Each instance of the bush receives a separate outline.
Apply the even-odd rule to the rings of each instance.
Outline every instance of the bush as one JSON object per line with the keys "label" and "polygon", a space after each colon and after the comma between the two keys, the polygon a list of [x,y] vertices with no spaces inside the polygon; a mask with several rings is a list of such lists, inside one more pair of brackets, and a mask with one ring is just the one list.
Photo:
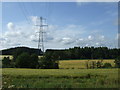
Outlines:
{"label": "bush", "polygon": [[112,65],[109,63],[105,63],[103,66],[103,68],[112,68]]}
{"label": "bush", "polygon": [[96,68],[96,62],[95,61],[91,61],[90,63],[90,67],[88,67],[92,69]]}
{"label": "bush", "polygon": [[59,67],[58,63],[59,65],[59,61],[58,61],[59,59],[59,55],[56,55],[56,53],[45,53],[43,57],[40,58],[39,66],[40,65],[39,67],[43,69],[58,69]]}
{"label": "bush", "polygon": [[[34,68],[49,69],[58,69],[59,68],[58,64],[57,57],[53,57],[55,56],[49,54],[45,54],[44,56],[39,59],[37,58],[39,57],[35,54],[30,55],[27,53],[23,53],[19,55],[18,55],[15,61],[17,69],[18,68]],[[38,61],[39,60],[39,63]]]}
{"label": "bush", "polygon": [[7,68],[11,67],[11,61],[9,57],[4,57],[2,61],[2,66],[3,68]]}
{"label": "bush", "polygon": [[18,57],[17,55],[16,63],[16,67],[19,68],[37,68],[38,62],[38,56],[34,54],[31,55],[31,56],[27,53],[24,53],[20,54]]}
{"label": "bush", "polygon": [[49,57],[49,59],[45,56],[44,56],[40,58],[39,67],[39,68],[44,69],[59,69],[58,62],[59,61],[51,60]]}
{"label": "bush", "polygon": [[114,60],[115,66],[116,68],[120,68],[120,56],[118,56],[115,60],[115,62]]}
{"label": "bush", "polygon": [[18,57],[17,55],[16,62],[16,67],[19,68],[30,68],[30,64],[33,62],[30,62],[30,55],[27,53],[24,53],[20,54]]}
{"label": "bush", "polygon": [[86,61],[85,64],[86,68],[89,69],[89,61]]}
{"label": "bush", "polygon": [[102,61],[97,61],[96,65],[98,69],[99,68],[102,68],[102,63],[103,65]]}
{"label": "bush", "polygon": [[32,53],[31,57],[30,61],[31,59],[30,67],[33,68],[38,68],[38,55],[34,54],[33,55]]}

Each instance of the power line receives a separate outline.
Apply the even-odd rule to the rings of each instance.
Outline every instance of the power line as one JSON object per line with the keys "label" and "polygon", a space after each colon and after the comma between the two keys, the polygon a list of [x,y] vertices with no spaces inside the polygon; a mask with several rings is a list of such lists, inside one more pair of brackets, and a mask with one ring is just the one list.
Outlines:
{"label": "power line", "polygon": [[35,15],[33,14],[34,10],[33,7],[34,9],[34,3],[33,2],[30,4],[31,8],[31,15]]}
{"label": "power line", "polygon": [[[23,8],[26,14],[29,15],[29,13],[24,4],[25,3],[21,3],[23,6]],[[31,23],[30,19],[27,18],[29,22],[30,23]]]}
{"label": "power line", "polygon": [[25,6],[24,9],[22,5],[21,2],[18,3],[20,8],[23,13],[23,15],[25,18],[28,24],[32,24],[31,23],[28,18],[27,19],[25,8],[24,10]]}

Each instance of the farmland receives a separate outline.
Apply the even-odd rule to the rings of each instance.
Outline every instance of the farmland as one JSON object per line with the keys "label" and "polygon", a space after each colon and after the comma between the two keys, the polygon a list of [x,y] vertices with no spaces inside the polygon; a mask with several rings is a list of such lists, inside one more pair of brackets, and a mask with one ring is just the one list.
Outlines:
{"label": "farmland", "polygon": [[11,55],[0,55],[0,60],[4,58],[5,57],[10,57],[8,58],[13,59],[13,56]]}
{"label": "farmland", "polygon": [[6,68],[4,69],[3,70],[3,87],[6,88],[117,88],[118,86],[118,69],[68,69],[70,70],[66,69],[18,69]]}
{"label": "farmland", "polygon": [[[3,59],[5,57],[10,57],[8,58],[13,59],[13,56],[11,55],[0,55],[0,59]],[[43,56],[39,56],[39,58],[41,57]]]}
{"label": "farmland", "polygon": [[[59,65],[60,69],[29,69],[11,68],[3,68],[2,71],[2,76],[3,74],[2,80],[3,84],[3,88],[117,88],[118,86],[118,70],[117,68],[105,69],[86,69],[85,63],[87,62],[96,61],[96,62],[100,60],[97,59],[95,60],[61,60],[59,61]],[[104,58],[103,63],[111,63],[111,64],[114,68],[114,60],[112,59],[105,59]],[[5,57],[7,56],[2,56],[2,58]],[[9,57],[12,59],[12,56]]]}
{"label": "farmland", "polygon": [[[84,69],[87,67],[85,66],[87,61],[88,62],[90,63],[91,61],[95,61],[95,62],[99,61],[99,59],[93,60],[95,59],[91,60],[87,60],[89,59],[85,60],[65,60],[59,61],[59,67],[65,69]],[[114,60],[112,59],[104,59],[103,61],[103,65],[105,63],[110,63],[112,66],[113,68],[115,65]]]}

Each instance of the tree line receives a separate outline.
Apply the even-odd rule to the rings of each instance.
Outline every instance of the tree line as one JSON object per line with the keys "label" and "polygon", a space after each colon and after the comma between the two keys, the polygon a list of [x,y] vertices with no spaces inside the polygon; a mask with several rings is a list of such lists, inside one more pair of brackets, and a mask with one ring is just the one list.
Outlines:
{"label": "tree line", "polygon": [[[50,49],[46,50],[46,51],[43,56],[41,53],[42,57],[40,58],[38,58],[39,54],[38,56],[38,50],[37,53],[31,52],[30,52],[29,48],[25,49],[26,48],[18,48],[13,51],[15,52],[12,52],[13,59],[12,60],[8,57],[4,57],[2,61],[3,67],[4,68],[33,68],[50,69],[58,69],[59,67],[59,60],[72,59],[102,59],[100,60],[107,59],[115,59],[115,61],[116,67],[120,68],[120,49],[115,49],[117,48],[112,49],[105,47],[86,47],[82,48],[78,47],[73,47],[75,48],[71,48],[63,50],[54,50]],[[87,68],[96,68],[94,67],[100,68],[107,67],[111,67],[111,65],[107,63],[106,65],[102,65],[102,61],[97,61],[99,62],[87,62],[86,65]]]}
{"label": "tree line", "polygon": [[74,59],[114,59],[119,56],[120,52],[120,49],[115,48],[111,49],[106,47],[81,47],[83,48],[77,47],[73,47],[75,48],[71,48],[63,50],[55,50],[49,49],[45,51],[51,53],[55,56],[59,56],[59,60]]}
{"label": "tree line", "polygon": [[[55,56],[59,56],[60,61],[61,60],[66,59],[115,59],[120,53],[120,49],[115,48],[101,47],[76,47],[72,48],[59,50],[51,49],[47,49],[46,52],[49,53],[47,52],[51,53]],[[25,47],[17,47],[13,48],[7,49],[0,51],[2,54],[3,55],[12,55],[22,53],[22,52],[26,52],[30,54],[34,54],[38,55],[38,51],[39,51],[38,49],[31,48]],[[43,56],[41,55],[43,55],[43,53],[40,49],[40,51],[41,54],[40,53],[39,55]],[[18,52],[20,53],[15,53]]]}
{"label": "tree line", "polygon": [[58,65],[59,61],[58,63],[58,59],[55,55],[55,57],[50,55],[51,54],[45,53],[40,59],[38,55],[39,54],[34,53],[30,53],[25,51],[21,51],[20,49],[16,49],[16,50],[13,55],[13,58],[11,59],[8,57],[4,57],[2,60],[2,68],[25,68],[40,69],[38,68],[43,69],[58,69],[59,67]]}

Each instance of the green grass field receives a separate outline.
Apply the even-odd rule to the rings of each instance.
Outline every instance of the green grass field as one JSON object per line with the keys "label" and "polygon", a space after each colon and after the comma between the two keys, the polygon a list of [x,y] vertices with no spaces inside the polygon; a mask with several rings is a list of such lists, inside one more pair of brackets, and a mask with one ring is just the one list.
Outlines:
{"label": "green grass field", "polygon": [[[3,77],[2,78],[3,88],[118,88],[118,69],[113,68],[111,69],[86,69],[85,63],[88,61],[91,62],[91,61],[95,61],[97,62],[99,60],[61,60],[63,61],[59,61],[59,65],[60,69],[24,69],[6,68],[2,69],[2,73]],[[103,60],[103,63],[111,63],[111,64],[114,68],[114,60]],[[1,56],[1,58],[5,57],[7,56]],[[9,57],[12,59],[12,56]]]}
{"label": "green grass field", "polygon": [[18,69],[6,68],[1,71],[3,71],[2,76],[3,74],[3,88],[117,88],[118,86],[118,69]]}

